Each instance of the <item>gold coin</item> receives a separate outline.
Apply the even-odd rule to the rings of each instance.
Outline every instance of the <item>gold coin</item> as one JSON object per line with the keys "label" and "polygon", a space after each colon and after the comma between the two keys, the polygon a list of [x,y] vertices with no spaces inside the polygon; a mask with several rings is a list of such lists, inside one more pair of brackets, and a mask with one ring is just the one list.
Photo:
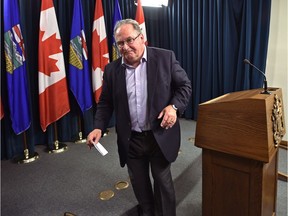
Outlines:
{"label": "gold coin", "polygon": [[124,189],[128,188],[129,184],[127,181],[119,181],[115,184],[115,188],[118,190]]}
{"label": "gold coin", "polygon": [[64,216],[76,216],[76,215],[70,212],[66,212],[65,211]]}
{"label": "gold coin", "polygon": [[108,200],[112,198],[113,196],[114,198],[114,192],[111,190],[107,190],[105,191],[104,191],[99,194],[99,198],[102,200]]}

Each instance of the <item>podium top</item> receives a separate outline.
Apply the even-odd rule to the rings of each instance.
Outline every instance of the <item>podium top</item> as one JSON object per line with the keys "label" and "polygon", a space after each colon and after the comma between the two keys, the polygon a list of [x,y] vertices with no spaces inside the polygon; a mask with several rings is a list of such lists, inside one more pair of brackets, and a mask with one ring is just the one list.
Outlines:
{"label": "podium top", "polygon": [[213,150],[261,161],[268,162],[276,150],[278,145],[285,133],[284,120],[284,114],[282,104],[282,92],[281,88],[269,88],[268,91],[272,94],[261,94],[262,89],[255,89],[230,93],[221,96],[203,103],[199,105],[197,125],[196,129],[195,146]]}
{"label": "podium top", "polygon": [[264,100],[270,97],[273,97],[274,94],[279,94],[280,88],[269,88],[268,91],[272,94],[262,94],[260,93],[264,90],[262,88],[260,89],[256,89],[241,91],[229,93],[223,95],[208,101],[201,104],[199,106],[211,103],[224,102],[228,102],[236,100],[251,99],[255,99]]}

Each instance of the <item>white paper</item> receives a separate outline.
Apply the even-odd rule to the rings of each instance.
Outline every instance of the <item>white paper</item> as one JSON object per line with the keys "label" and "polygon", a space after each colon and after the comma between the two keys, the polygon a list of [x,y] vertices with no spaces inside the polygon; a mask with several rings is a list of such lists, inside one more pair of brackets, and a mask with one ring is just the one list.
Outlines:
{"label": "white paper", "polygon": [[97,150],[101,153],[102,156],[105,156],[108,152],[98,141],[97,145],[94,141],[93,144]]}

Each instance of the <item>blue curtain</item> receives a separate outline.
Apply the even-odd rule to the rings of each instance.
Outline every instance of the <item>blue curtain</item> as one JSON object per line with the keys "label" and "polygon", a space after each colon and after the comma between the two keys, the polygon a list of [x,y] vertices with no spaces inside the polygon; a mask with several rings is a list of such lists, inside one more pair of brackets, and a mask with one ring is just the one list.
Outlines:
{"label": "blue curtain", "polygon": [[[148,37],[150,44],[171,49],[175,51],[177,57],[186,71],[192,82],[193,95],[191,103],[186,112],[185,117],[197,120],[198,104],[229,92],[231,92],[256,88],[261,88],[263,83],[263,76],[259,73],[244,65],[243,60],[247,58],[265,72],[269,32],[271,0],[183,0],[181,1],[172,1],[171,6],[161,13],[151,12],[151,17],[156,13],[159,19],[149,20],[148,27]],[[146,9],[145,16],[147,17]]]}
{"label": "blue curtain", "polygon": [[[193,91],[191,101],[183,117],[197,120],[198,104],[229,92],[237,91],[262,87],[263,79],[262,75],[243,63],[245,57],[265,72],[269,32],[271,0],[171,0],[168,8],[152,8],[144,7],[145,18],[148,41],[148,45],[172,49],[191,80]],[[19,0],[22,33],[25,42],[31,110],[32,125],[25,133],[29,151],[33,153],[36,145],[41,144],[51,147],[55,139],[55,129],[53,123],[44,134],[41,130],[39,123],[38,98],[38,46],[39,23],[41,0]],[[1,39],[1,53],[2,57],[1,80],[1,95],[4,106],[5,117],[1,121],[1,159],[10,159],[15,156],[23,154],[23,146],[24,138],[23,134],[16,136],[12,131],[7,100],[9,96],[7,92],[5,69],[3,61],[4,57],[3,48],[3,37]],[[74,0],[54,0],[54,4],[61,36],[67,75],[68,73],[68,60],[69,42]],[[79,109],[70,91],[70,98],[71,111],[57,122],[57,135],[59,141],[72,141],[78,138],[79,127],[78,123],[79,115]],[[82,0],[89,59],[91,60],[91,37],[95,0]],[[108,39],[108,43],[112,42],[112,23],[114,7],[114,0],[102,0]],[[118,0],[123,18],[134,18],[136,10],[133,0]],[[85,138],[93,127],[93,114],[97,108],[95,103],[93,108],[81,116],[83,132]],[[3,19],[1,14],[1,27],[3,26]],[[1,28],[1,35],[3,36],[3,28]],[[108,50],[111,52],[111,45]]]}

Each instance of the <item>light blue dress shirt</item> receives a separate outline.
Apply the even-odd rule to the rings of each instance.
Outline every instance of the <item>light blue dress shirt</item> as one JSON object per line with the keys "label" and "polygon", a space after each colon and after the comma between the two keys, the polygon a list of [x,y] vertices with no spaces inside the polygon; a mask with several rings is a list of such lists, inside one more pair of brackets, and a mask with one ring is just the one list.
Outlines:
{"label": "light blue dress shirt", "polygon": [[147,57],[146,46],[144,52],[144,53],[140,63],[136,68],[123,62],[123,58],[121,62],[125,65],[126,71],[125,70],[126,77],[126,84],[128,100],[130,114],[131,124],[131,130],[141,132],[143,131],[151,129],[150,128],[148,121],[147,99],[148,95],[147,86]]}

